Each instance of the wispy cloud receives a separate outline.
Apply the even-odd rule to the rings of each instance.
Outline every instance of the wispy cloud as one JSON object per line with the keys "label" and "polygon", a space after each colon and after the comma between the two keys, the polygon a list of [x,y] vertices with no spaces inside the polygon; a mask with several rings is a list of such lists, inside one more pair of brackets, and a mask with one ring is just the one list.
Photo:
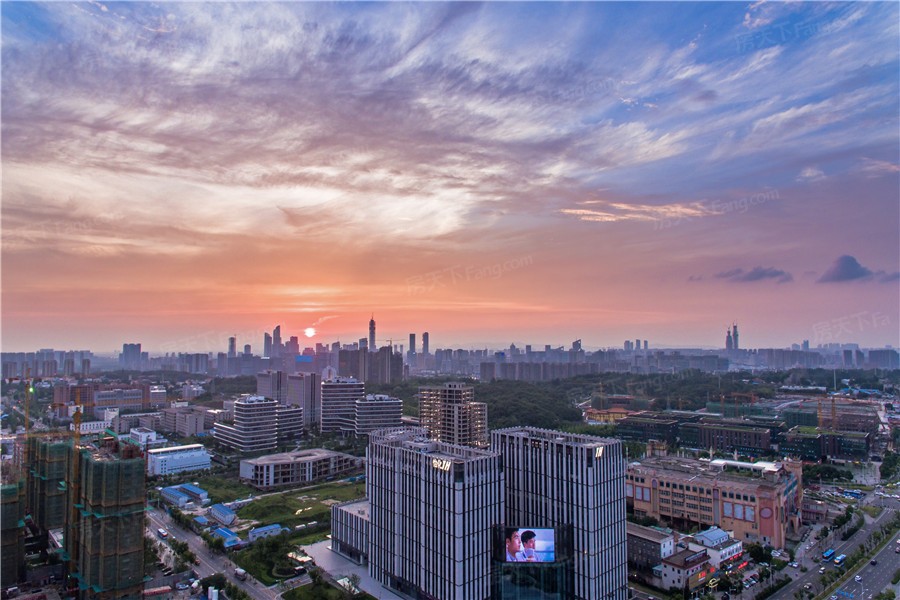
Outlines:
{"label": "wispy cloud", "polygon": [[764,267],[758,266],[746,271],[742,268],[733,269],[715,274],[715,278],[733,282],[755,282],[767,280],[773,280],[779,283],[785,283],[793,281],[793,276],[789,273],[783,270],[770,267]]}

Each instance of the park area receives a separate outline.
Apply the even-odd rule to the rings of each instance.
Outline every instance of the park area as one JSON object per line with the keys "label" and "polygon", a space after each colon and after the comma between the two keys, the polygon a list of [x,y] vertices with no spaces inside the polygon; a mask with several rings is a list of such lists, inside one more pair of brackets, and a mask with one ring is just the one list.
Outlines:
{"label": "park area", "polygon": [[233,554],[232,560],[264,584],[269,585],[290,577],[296,564],[287,555],[297,551],[297,546],[323,540],[330,529],[332,505],[363,497],[365,493],[365,485],[361,482],[350,483],[342,481],[258,497],[248,504],[237,510],[238,517],[244,528],[252,521],[258,527],[277,523],[291,531],[278,536],[258,540],[249,547]]}

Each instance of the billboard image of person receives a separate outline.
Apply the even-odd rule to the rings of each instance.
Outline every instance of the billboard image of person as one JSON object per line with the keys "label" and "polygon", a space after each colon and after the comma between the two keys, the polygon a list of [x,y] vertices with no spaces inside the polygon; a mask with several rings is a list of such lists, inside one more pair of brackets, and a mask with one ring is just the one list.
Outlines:
{"label": "billboard image of person", "polygon": [[555,533],[553,529],[521,529],[507,528],[505,537],[506,547],[506,562],[555,562]]}
{"label": "billboard image of person", "polygon": [[521,552],[521,538],[518,529],[512,528],[506,528],[505,538],[506,554],[506,562],[518,562],[525,559]]}

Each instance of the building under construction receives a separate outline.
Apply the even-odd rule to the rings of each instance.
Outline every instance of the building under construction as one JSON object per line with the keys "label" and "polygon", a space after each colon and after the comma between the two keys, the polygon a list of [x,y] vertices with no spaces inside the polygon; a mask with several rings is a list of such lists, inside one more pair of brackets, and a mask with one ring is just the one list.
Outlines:
{"label": "building under construction", "polygon": [[64,534],[65,556],[69,562],[70,589],[77,588],[79,598],[115,599],[141,598],[143,584],[145,463],[139,447],[120,443],[113,436],[103,437],[98,445],[78,445],[72,457],[67,484],[67,505],[68,515]]}
{"label": "building under construction", "polygon": [[54,529],[61,529],[65,526],[67,505],[66,483],[73,441],[70,436],[63,436],[56,439],[48,438],[31,437],[26,440],[28,462],[27,469],[27,505],[35,525],[44,532]]}
{"label": "building under construction", "polygon": [[14,483],[10,483],[4,478],[3,483],[0,487],[0,586],[4,589],[19,582],[24,579],[25,557],[25,503],[24,482],[20,479]]}

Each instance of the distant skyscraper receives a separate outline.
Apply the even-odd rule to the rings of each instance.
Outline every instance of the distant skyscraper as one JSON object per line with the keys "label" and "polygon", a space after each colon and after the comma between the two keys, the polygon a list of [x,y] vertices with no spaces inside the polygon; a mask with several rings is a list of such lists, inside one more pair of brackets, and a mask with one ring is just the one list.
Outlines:
{"label": "distant skyscraper", "polygon": [[237,340],[235,336],[229,337],[228,350],[228,358],[235,358],[237,355],[236,346],[237,348]]}
{"label": "distant skyscraper", "polygon": [[730,329],[726,329],[726,336],[725,347],[726,351],[731,351],[734,347]]}
{"label": "distant skyscraper", "polygon": [[425,331],[422,335],[422,352],[423,356],[427,356],[429,352],[429,333]]}
{"label": "distant skyscraper", "polygon": [[368,345],[369,351],[373,352],[377,350],[376,343],[376,325],[373,314],[369,322],[369,338]]}
{"label": "distant skyscraper", "polygon": [[480,447],[486,447],[489,442],[487,423],[487,407],[485,403],[474,402],[474,387],[458,382],[453,382],[438,386],[419,387],[420,411],[421,423],[432,439],[452,444]]}
{"label": "distant skyscraper", "polygon": [[272,357],[272,345],[273,339],[271,335],[266,332],[264,335],[264,357]]}
{"label": "distant skyscraper", "polygon": [[735,323],[733,326],[732,338],[733,342],[733,348],[736,352],[740,348],[739,343],[738,332],[738,328]]}
{"label": "distant skyscraper", "polygon": [[272,336],[272,357],[276,358],[281,356],[282,350],[281,326],[279,325],[274,328]]}
{"label": "distant skyscraper", "polygon": [[248,356],[252,354],[252,348],[250,344],[245,344],[244,347],[243,354]]}
{"label": "distant skyscraper", "polygon": [[570,597],[579,600],[623,600],[628,597],[625,516],[625,460],[619,440],[526,427],[517,427],[491,431],[491,449],[502,454],[505,476],[506,526],[515,527],[560,528],[574,527],[574,594]]}
{"label": "distant skyscraper", "polygon": [[369,574],[386,587],[402,593],[404,597],[449,600],[483,600],[491,597],[492,539],[493,528],[502,522],[504,469],[499,455],[495,452],[451,445],[427,439],[423,428],[395,428],[376,431],[370,435],[366,472],[367,495],[370,502],[369,553]]}
{"label": "distant skyscraper", "polygon": [[645,351],[648,350],[648,340],[645,339],[643,342],[643,348]]}
{"label": "distant skyscraper", "polygon": [[416,367],[416,334],[410,332],[409,337],[409,349],[407,353],[407,364],[411,367]]}
{"label": "distant skyscraper", "polygon": [[141,343],[132,343],[134,344],[124,343],[121,358],[121,363],[124,369],[129,370],[139,370],[141,365]]}

